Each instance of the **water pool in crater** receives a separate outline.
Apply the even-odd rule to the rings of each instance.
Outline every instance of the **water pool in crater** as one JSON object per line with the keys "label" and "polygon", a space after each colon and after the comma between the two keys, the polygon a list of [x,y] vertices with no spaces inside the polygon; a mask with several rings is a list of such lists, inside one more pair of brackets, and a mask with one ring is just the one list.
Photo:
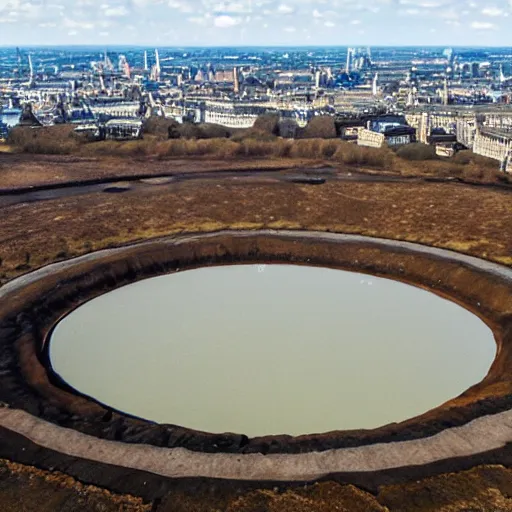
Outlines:
{"label": "water pool in crater", "polygon": [[146,419],[211,432],[234,432],[254,436],[277,434],[296,435],[341,430],[376,427],[414,417],[460,394],[486,375],[497,351],[492,332],[481,319],[458,305],[425,290],[388,279],[326,268],[288,265],[235,265],[201,268],[148,279],[116,289],[80,306],[57,325],[50,342],[50,357],[54,371],[77,390],[109,406]]}

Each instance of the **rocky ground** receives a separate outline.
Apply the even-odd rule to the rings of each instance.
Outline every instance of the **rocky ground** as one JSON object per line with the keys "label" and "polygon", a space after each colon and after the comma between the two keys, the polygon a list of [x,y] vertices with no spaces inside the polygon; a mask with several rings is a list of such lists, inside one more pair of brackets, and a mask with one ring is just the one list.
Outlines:
{"label": "rocky ground", "polygon": [[116,495],[104,489],[85,485],[61,473],[44,471],[0,459],[0,510],[7,512],[215,512],[431,512],[512,512],[512,471],[501,466],[483,466],[457,474],[448,474],[399,486],[384,486],[374,495],[350,485],[344,485],[332,482],[325,482],[288,490],[256,490],[243,493],[236,497],[224,499],[219,497],[207,503],[191,494],[173,494],[153,502],[144,502],[137,497]]}

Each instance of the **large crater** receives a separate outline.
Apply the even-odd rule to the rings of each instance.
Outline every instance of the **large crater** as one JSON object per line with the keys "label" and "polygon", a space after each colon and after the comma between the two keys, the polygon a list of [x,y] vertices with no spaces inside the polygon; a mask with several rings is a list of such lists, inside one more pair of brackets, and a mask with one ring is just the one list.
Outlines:
{"label": "large crater", "polygon": [[486,377],[497,348],[491,330],[476,316],[460,306],[427,291],[392,280],[326,268],[284,265],[238,265],[202,268],[144,280],[112,291],[79,307],[58,324],[51,338],[50,352],[53,369],[72,387],[118,410],[161,423],[172,423],[198,430],[221,433],[232,432],[254,436],[278,434],[296,435],[361,428],[373,428],[414,417],[447,401]]}
{"label": "large crater", "polygon": [[[0,289],[0,400],[6,407],[0,409],[0,428],[8,442],[2,451],[15,450],[19,457],[34,457],[42,467],[59,468],[91,482],[111,487],[115,472],[116,489],[128,491],[134,480],[124,480],[125,476],[139,470],[148,490],[160,488],[162,477],[204,477],[229,480],[304,481],[340,474],[344,480],[372,487],[381,482],[390,482],[471,467],[483,461],[508,464],[511,460],[512,422],[510,410],[512,403],[511,347],[512,341],[512,269],[456,253],[408,243],[329,233],[277,231],[230,232],[167,238],[94,253],[46,267],[12,281]],[[252,437],[239,433],[209,433],[172,424],[157,424],[125,414],[69,387],[51,368],[48,343],[54,327],[75,309],[108,292],[143,279],[203,267],[235,264],[260,264],[283,263],[341,269],[394,280],[422,288],[458,305],[480,318],[493,332],[497,348],[493,364],[483,380],[441,405],[413,418],[368,430],[338,430],[295,437],[287,435]],[[467,351],[474,342],[458,337],[459,346],[449,357],[465,365]],[[91,461],[104,468],[89,472],[90,465],[74,467],[70,457]],[[380,382],[372,382],[376,393]]]}

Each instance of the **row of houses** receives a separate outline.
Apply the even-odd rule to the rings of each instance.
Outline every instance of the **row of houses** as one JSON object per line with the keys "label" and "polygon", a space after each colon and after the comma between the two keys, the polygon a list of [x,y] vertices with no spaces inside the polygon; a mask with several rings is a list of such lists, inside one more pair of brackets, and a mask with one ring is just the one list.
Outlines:
{"label": "row of houses", "polygon": [[361,118],[353,120],[343,120],[341,128],[341,136],[346,140],[357,142],[359,146],[380,147],[384,145],[393,146],[419,142],[435,146],[437,155],[445,157],[451,157],[458,151],[462,149],[471,149],[477,154],[496,160],[499,164],[500,171],[512,172],[512,114],[508,113],[499,114],[441,113],[434,113],[424,112],[419,114],[401,115],[385,115],[370,119]]}
{"label": "row of houses", "polygon": [[477,129],[474,139],[472,148],[474,152],[483,156],[496,160],[500,163],[500,170],[507,172],[512,173],[512,133],[494,129]]}
{"label": "row of houses", "polygon": [[199,97],[177,100],[161,106],[161,110],[164,116],[181,122],[188,120],[198,123],[209,123],[216,124],[230,128],[251,128],[259,116],[266,114],[276,114],[283,118],[294,119],[299,127],[304,127],[312,117],[330,108],[325,99],[321,100],[309,101],[296,96],[288,99],[260,100],[247,100],[215,99],[197,96]]}
{"label": "row of houses", "polygon": [[[512,172],[512,113],[475,113],[475,111],[458,112],[413,112],[402,115],[394,114],[343,116],[335,116],[335,123],[341,138],[367,147],[398,146],[418,142],[435,146],[437,154],[444,157],[451,157],[460,149],[471,149],[476,153],[496,160],[503,171]],[[143,134],[143,118],[136,109],[137,103],[132,101],[122,113],[124,118],[116,117],[110,119],[106,116],[118,114],[102,105],[101,112],[94,112],[92,119],[76,122],[75,132],[91,140],[124,140],[141,138]],[[200,121],[226,125],[226,119],[239,119],[236,123],[230,121],[228,124],[238,127],[251,127],[258,116],[264,112],[269,105],[248,103],[244,111],[233,110],[233,105],[223,102],[210,103],[204,102],[202,113],[208,115]],[[304,119],[297,115],[299,109],[295,108],[288,110],[281,105],[276,105],[276,113],[280,115],[280,132],[282,136],[293,138],[299,127],[303,127],[316,114],[323,114],[312,110],[304,113]],[[20,121],[21,125],[41,127],[41,123],[28,104],[23,110]],[[7,129],[0,123],[0,137],[5,136]],[[119,105],[113,104],[107,107],[116,109]],[[173,115],[165,117],[177,117]]]}
{"label": "row of houses", "polygon": [[[512,172],[512,111],[505,110],[501,112],[479,113],[473,112],[423,113],[420,127],[421,139],[425,137],[424,133],[428,131],[433,133],[439,125],[444,131],[446,145],[451,144],[455,147],[459,146],[471,149],[477,154],[496,160],[499,164],[501,171]],[[427,143],[429,138],[427,134]]]}

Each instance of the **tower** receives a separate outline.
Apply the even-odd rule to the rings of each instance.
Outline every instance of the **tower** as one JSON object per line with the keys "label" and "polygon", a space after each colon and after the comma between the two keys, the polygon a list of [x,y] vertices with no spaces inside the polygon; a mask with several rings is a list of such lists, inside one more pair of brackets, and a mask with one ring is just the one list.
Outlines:
{"label": "tower", "polygon": [[315,85],[316,89],[318,89],[320,88],[321,80],[321,71],[319,70],[317,70],[315,74]]}
{"label": "tower", "polygon": [[144,52],[144,70],[147,71],[149,70],[148,63],[148,54],[146,49]]}
{"label": "tower", "polygon": [[445,106],[448,105],[448,78],[449,77],[445,76],[444,84],[443,97],[443,103]]}
{"label": "tower", "polygon": [[354,50],[352,48],[348,48],[347,52],[346,71],[347,74],[350,74],[351,70],[352,60]]}
{"label": "tower", "polygon": [[157,49],[155,49],[155,81],[159,81],[160,79],[161,71],[160,64],[159,53]]}
{"label": "tower", "polygon": [[500,74],[499,79],[501,84],[502,83],[506,81],[506,79],[503,70],[503,64],[500,64]]}
{"label": "tower", "polygon": [[425,112],[421,113],[421,118],[419,124],[419,141],[425,144],[428,142],[428,138],[430,134],[430,117],[429,113]]}
{"label": "tower", "polygon": [[414,88],[410,88],[408,92],[406,105],[409,106],[409,107],[414,105]]}
{"label": "tower", "polygon": [[107,50],[105,48],[103,63],[103,68],[104,70],[113,71],[114,69],[114,67],[109,57],[108,56]]}
{"label": "tower", "polygon": [[372,84],[372,92],[375,97],[378,93],[378,73],[375,73]]}
{"label": "tower", "polygon": [[126,78],[130,79],[131,73],[130,67],[125,56],[121,54],[119,61],[119,71],[123,73]]}
{"label": "tower", "polygon": [[236,67],[234,67],[233,72],[233,76],[234,76],[233,80],[234,84],[234,90],[235,94],[238,94],[240,92],[240,88],[239,69]]}
{"label": "tower", "polygon": [[33,66],[31,56],[29,53],[28,58],[29,68],[30,78],[30,82],[32,82],[34,78]]}

